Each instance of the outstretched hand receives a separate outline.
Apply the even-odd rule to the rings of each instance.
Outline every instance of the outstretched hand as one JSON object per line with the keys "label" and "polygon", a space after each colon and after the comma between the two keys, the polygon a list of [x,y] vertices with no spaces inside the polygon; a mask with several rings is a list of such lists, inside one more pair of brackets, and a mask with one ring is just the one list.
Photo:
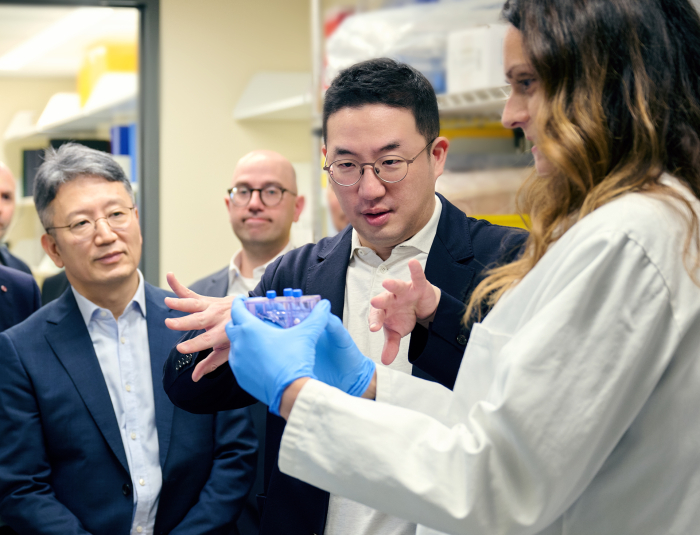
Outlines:
{"label": "outstretched hand", "polygon": [[305,320],[294,327],[283,329],[265,322],[249,312],[240,298],[234,300],[231,309],[231,321],[226,327],[226,333],[231,342],[229,363],[239,385],[250,394],[266,404],[273,414],[280,415],[280,405],[285,389],[298,378],[316,378],[314,371],[316,344],[327,325],[330,313],[330,303],[326,299],[319,302]]}
{"label": "outstretched hand", "polygon": [[384,281],[383,286],[386,291],[370,300],[369,328],[372,333],[384,328],[385,342],[381,357],[382,363],[386,365],[391,364],[397,356],[401,338],[412,332],[417,322],[426,325],[433,319],[441,296],[440,289],[429,283],[419,262],[414,259],[409,261],[408,265],[411,275],[411,282],[392,279]]}
{"label": "outstretched hand", "polygon": [[204,328],[205,332],[194,338],[178,344],[177,349],[181,354],[193,353],[212,348],[212,352],[195,367],[192,374],[192,379],[195,383],[204,375],[213,371],[228,361],[230,344],[225,331],[225,327],[230,318],[232,297],[217,298],[204,296],[197,294],[180,283],[173,273],[167,273],[167,281],[177,298],[165,297],[165,305],[172,309],[189,313],[189,315],[178,318],[169,318],[165,320],[166,326],[172,330],[180,331],[199,330]]}

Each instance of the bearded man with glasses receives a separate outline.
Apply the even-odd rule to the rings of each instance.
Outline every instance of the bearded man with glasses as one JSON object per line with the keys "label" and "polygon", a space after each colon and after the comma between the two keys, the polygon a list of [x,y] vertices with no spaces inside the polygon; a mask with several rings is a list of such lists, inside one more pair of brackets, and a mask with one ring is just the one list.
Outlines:
{"label": "bearded man with glasses", "polygon": [[[323,117],[325,168],[339,202],[351,225],[334,237],[293,250],[271,264],[253,294],[263,296],[268,289],[280,292],[286,287],[301,288],[305,294],[318,294],[331,301],[331,312],[340,318],[361,351],[380,364],[453,387],[471,326],[460,323],[466,301],[489,267],[510,261],[519,251],[526,233],[470,218],[435,192],[435,181],[442,174],[450,141],[441,136],[437,100],[428,79],[411,67],[388,59],[375,59],[351,66],[338,75],[325,94]],[[181,299],[168,299],[169,306],[193,314],[168,321],[170,329],[207,329],[188,333],[169,358],[164,373],[164,387],[176,405],[199,413],[255,403],[236,382],[227,363],[229,342],[223,328],[230,319],[231,298],[217,299],[202,297],[178,284],[172,275],[168,280]],[[412,535],[416,525],[327,492],[281,473],[277,461],[285,420],[268,412],[265,469],[266,492],[259,499],[263,509],[260,534],[389,535]],[[398,358],[381,360],[385,334],[371,331],[368,322],[371,299],[384,291],[383,282],[389,279],[410,280],[423,269],[428,281],[440,290],[431,296],[438,305],[434,317],[415,310],[421,321],[399,344],[397,334],[387,333],[398,345]],[[416,279],[409,292],[434,292],[424,279]],[[178,368],[179,351],[195,355],[187,365]],[[315,370],[322,377],[325,370]]]}
{"label": "bearded man with glasses", "polygon": [[170,348],[178,336],[164,326],[165,319],[182,315],[163,304],[169,293],[146,283],[138,268],[142,245],[138,211],[129,182],[119,165],[107,154],[75,144],[65,144],[56,151],[49,150],[35,180],[34,201],[45,232],[41,239],[44,250],[59,267],[64,267],[70,289],[22,323],[0,334],[0,516],[16,533],[71,534],[237,533],[235,525],[254,478],[257,442],[247,408],[197,416],[174,407],[161,388],[161,373]]}

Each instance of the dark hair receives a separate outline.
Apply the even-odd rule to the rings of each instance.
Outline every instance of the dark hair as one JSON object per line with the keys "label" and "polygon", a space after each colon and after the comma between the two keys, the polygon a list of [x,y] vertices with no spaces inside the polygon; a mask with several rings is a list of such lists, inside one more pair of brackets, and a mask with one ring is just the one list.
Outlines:
{"label": "dark hair", "polygon": [[379,58],[358,63],[342,70],[332,82],[324,97],[323,122],[323,139],[327,140],[327,123],[330,116],[344,108],[357,108],[369,104],[380,104],[392,107],[408,109],[413,113],[418,131],[428,142],[439,136],[440,126],[437,101],[433,88],[428,80],[419,71],[408,65],[386,58]]}
{"label": "dark hair", "polygon": [[52,148],[47,149],[45,153],[45,160],[39,168],[34,183],[34,201],[37,212],[44,228],[52,227],[52,210],[49,206],[55,198],[61,185],[71,181],[81,176],[97,176],[111,182],[121,182],[134,201],[133,192],[129,181],[121,167],[109,154],[89,148],[77,143],[68,143],[61,145],[56,151]]}

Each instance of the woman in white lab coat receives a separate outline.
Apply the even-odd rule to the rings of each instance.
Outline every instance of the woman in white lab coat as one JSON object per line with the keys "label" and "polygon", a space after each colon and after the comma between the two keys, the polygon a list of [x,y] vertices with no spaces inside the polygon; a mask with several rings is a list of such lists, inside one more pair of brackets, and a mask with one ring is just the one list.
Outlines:
{"label": "woman in white lab coat", "polygon": [[[365,394],[377,402],[350,396],[318,380],[300,364],[298,378],[284,389],[279,411],[288,420],[279,455],[280,470],[314,485],[420,524],[418,533],[603,535],[697,533],[700,528],[700,235],[700,19],[688,0],[509,0],[503,12],[511,26],[506,38],[504,64],[512,91],[503,116],[504,126],[522,129],[534,146],[536,172],[524,189],[533,229],[521,260],[495,270],[475,291],[468,310],[479,310],[485,300],[496,305],[483,322],[474,325],[453,391],[379,366]],[[412,283],[389,282],[389,293],[375,299],[377,329],[383,324],[390,338],[410,332],[414,319],[435,309],[439,295],[415,268]],[[232,368],[244,388],[255,379],[268,388],[275,374],[261,372],[274,351],[290,363],[307,358],[292,341],[256,349],[246,336],[232,330]],[[244,368],[255,357],[257,380]],[[295,327],[279,336],[294,336]],[[315,360],[327,358],[319,349]]]}

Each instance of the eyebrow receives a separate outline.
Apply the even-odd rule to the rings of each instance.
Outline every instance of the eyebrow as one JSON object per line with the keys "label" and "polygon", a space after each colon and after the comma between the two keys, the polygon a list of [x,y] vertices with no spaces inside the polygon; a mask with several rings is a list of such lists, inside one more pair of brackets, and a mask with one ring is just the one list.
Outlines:
{"label": "eyebrow", "polygon": [[[397,149],[401,147],[401,143],[398,141],[394,141],[385,145],[374,152],[378,154]],[[353,156],[357,157],[358,155],[354,152],[348,149],[342,147],[338,147],[335,151],[335,156]]]}
{"label": "eyebrow", "polygon": [[516,74],[524,74],[531,75],[532,71],[532,67],[525,63],[521,63],[523,64],[518,64],[511,67],[505,75],[506,80],[512,80],[515,76],[513,71],[517,69],[523,69],[524,72]]}
{"label": "eyebrow", "polygon": [[[261,186],[261,189],[271,186],[275,186],[281,189],[289,189],[284,187],[281,183],[274,181],[268,181]],[[233,188],[242,187],[246,187],[249,189],[258,189],[251,186],[249,182],[245,181],[241,181],[234,184]]]}
{"label": "eyebrow", "polygon": [[[65,217],[69,220],[78,215],[92,216],[91,209],[85,209],[81,208],[68,213]],[[104,205],[103,209],[107,209],[112,208],[116,206],[120,206],[128,207],[128,203],[124,203],[120,200],[112,200]]]}

